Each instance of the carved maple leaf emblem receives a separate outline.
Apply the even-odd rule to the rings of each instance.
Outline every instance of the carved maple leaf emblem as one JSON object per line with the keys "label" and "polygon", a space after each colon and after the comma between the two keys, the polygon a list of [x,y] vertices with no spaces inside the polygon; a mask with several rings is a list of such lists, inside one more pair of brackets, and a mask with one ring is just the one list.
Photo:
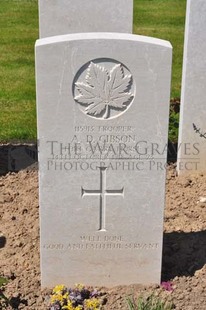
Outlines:
{"label": "carved maple leaf emblem", "polygon": [[74,99],[79,103],[86,106],[85,113],[96,117],[105,119],[109,118],[110,114],[110,109],[120,110],[124,110],[132,99],[133,95],[130,91],[132,80],[131,74],[125,75],[124,72],[123,66],[120,64],[115,65],[110,71],[99,65],[91,62],[87,70],[86,76],[85,78],[86,82],[76,82],[75,85],[79,93]]}

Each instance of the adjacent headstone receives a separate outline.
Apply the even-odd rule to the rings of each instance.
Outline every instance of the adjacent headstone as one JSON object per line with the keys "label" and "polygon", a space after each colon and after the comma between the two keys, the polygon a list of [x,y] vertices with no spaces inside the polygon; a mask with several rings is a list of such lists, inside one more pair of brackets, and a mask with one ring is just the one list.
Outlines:
{"label": "adjacent headstone", "polygon": [[160,283],[163,228],[163,215],[165,191],[165,169],[167,152],[166,148],[167,142],[172,48],[169,42],[141,36],[122,34],[94,33],[92,34],[76,34],[43,39],[36,42],[36,71],[37,89],[40,189],[41,259],[42,286],[50,287],[60,283],[71,285],[80,282],[89,285],[108,286],[137,283]]}
{"label": "adjacent headstone", "polygon": [[206,30],[206,0],[188,0],[187,5],[186,27],[185,34],[185,42],[183,68],[182,88],[181,99],[180,123],[179,134],[178,170],[179,174],[184,173],[206,171]]}
{"label": "adjacent headstone", "polygon": [[58,35],[86,32],[117,32],[132,33],[133,19],[133,0],[100,0],[102,1],[94,0],[39,0],[40,38]]}

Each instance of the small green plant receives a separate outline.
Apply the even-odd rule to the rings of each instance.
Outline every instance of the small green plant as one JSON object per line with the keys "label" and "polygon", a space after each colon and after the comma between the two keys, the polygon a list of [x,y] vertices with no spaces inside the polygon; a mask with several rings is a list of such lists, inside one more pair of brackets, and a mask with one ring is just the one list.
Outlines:
{"label": "small green plant", "polygon": [[0,309],[7,309],[7,308],[10,304],[9,299],[4,295],[3,290],[4,284],[5,286],[8,282],[8,280],[6,278],[0,277]]}
{"label": "small green plant", "polygon": [[127,298],[128,309],[131,310],[172,310],[172,305],[162,301],[158,298],[153,295],[152,295],[145,299],[143,297],[139,297],[137,301],[134,300],[134,298]]}

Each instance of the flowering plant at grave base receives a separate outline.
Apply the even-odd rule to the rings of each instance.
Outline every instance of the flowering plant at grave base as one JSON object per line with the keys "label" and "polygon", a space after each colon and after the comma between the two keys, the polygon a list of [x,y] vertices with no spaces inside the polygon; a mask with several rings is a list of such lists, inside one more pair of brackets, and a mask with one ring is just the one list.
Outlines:
{"label": "flowering plant at grave base", "polygon": [[174,290],[173,285],[173,283],[169,281],[165,282],[163,282],[161,283],[161,287],[168,291],[172,291],[171,292]]}
{"label": "flowering plant at grave base", "polygon": [[62,309],[69,310],[100,310],[101,308],[101,303],[99,299],[97,298],[101,295],[100,294],[97,290],[90,290],[83,285],[81,284],[76,284],[74,289],[70,288],[68,289],[63,285],[58,285],[53,289],[52,293],[51,300],[50,299],[51,304],[49,309],[52,310],[64,310]]}

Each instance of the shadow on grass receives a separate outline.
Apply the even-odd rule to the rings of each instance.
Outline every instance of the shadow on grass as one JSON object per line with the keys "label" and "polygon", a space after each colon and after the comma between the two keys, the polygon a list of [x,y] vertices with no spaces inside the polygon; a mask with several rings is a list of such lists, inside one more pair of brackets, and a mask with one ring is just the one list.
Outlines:
{"label": "shadow on grass", "polygon": [[0,175],[4,175],[8,173],[9,172],[17,172],[23,169],[25,169],[33,165],[38,161],[37,156],[38,154],[37,149],[37,145],[35,144],[10,144],[6,145],[0,145]]}
{"label": "shadow on grass", "polygon": [[172,279],[176,276],[193,276],[195,272],[203,267],[206,263],[206,231],[200,231],[198,232],[192,232],[188,233],[182,232],[173,232],[164,234],[163,249],[162,277],[162,281],[167,281]]}
{"label": "shadow on grass", "polygon": [[167,163],[169,164],[171,163],[175,163],[177,160],[177,149],[178,147],[177,143],[174,143],[170,141],[168,141],[167,159]]}

